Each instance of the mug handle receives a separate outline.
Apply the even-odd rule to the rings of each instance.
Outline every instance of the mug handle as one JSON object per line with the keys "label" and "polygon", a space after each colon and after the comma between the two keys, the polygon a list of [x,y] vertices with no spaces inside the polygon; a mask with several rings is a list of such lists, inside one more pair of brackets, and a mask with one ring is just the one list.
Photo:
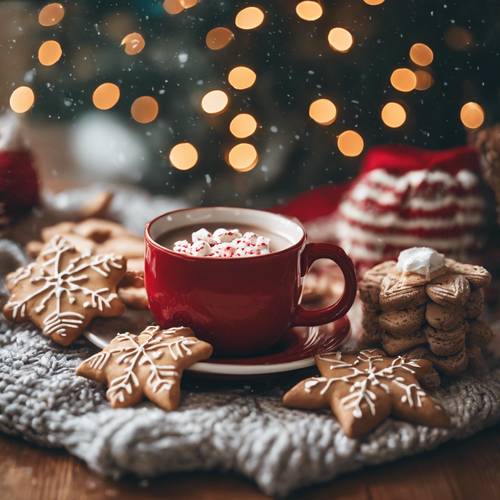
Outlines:
{"label": "mug handle", "polygon": [[304,308],[298,303],[292,322],[292,326],[314,326],[332,322],[345,315],[351,307],[354,301],[357,289],[356,284],[356,276],[353,263],[341,247],[327,243],[310,243],[306,245],[301,256],[301,276],[304,276],[314,261],[323,258],[327,258],[332,260],[338,265],[342,272],[344,277],[344,290],[342,296],[333,304],[327,307],[315,310],[309,310]]}

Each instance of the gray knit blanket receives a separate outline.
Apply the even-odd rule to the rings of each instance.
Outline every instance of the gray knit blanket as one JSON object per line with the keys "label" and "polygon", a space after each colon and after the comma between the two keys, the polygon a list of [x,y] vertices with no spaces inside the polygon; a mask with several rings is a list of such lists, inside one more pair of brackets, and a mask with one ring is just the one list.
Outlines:
{"label": "gray knit blanket", "polygon": [[[265,493],[283,496],[296,488],[331,479],[344,472],[429,450],[448,440],[464,438],[500,420],[500,369],[498,365],[481,377],[468,375],[445,385],[434,394],[452,417],[453,427],[449,429],[434,429],[389,419],[369,435],[357,441],[347,438],[329,411],[315,412],[285,409],[280,402],[282,394],[308,373],[254,383],[235,383],[231,385],[185,377],[182,404],[179,410],[167,413],[146,402],[134,408],[112,410],[107,403],[102,386],[74,374],[77,364],[97,350],[83,338],[67,349],[50,342],[29,325],[14,326],[0,319],[0,431],[19,436],[45,446],[61,447],[84,460],[90,468],[101,474],[116,477],[128,473],[144,478],[180,470],[223,470],[236,472],[254,480]],[[0,272],[3,274],[24,256],[11,241],[0,241]]]}

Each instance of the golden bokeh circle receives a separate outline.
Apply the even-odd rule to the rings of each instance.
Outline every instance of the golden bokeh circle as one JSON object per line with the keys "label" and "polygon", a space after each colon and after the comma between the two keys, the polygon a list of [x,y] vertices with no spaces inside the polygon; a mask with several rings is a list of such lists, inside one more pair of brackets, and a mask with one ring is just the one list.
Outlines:
{"label": "golden bokeh circle", "polygon": [[341,153],[345,156],[350,157],[354,157],[358,156],[362,153],[364,146],[364,140],[360,134],[353,130],[346,130],[340,134],[337,138],[337,145]]}
{"label": "golden bokeh circle", "polygon": [[417,84],[417,79],[415,73],[411,70],[407,68],[396,68],[392,73],[390,78],[390,82],[393,87],[397,90],[403,92],[409,92],[415,89]]}
{"label": "golden bokeh circle", "polygon": [[240,113],[233,118],[230,123],[229,128],[231,134],[237,138],[243,139],[252,135],[256,130],[257,126],[257,122],[254,117],[250,114],[246,113]]}
{"label": "golden bokeh circle", "polygon": [[184,9],[189,9],[197,5],[198,4],[198,0],[179,0],[179,2]]}
{"label": "golden bokeh circle", "polygon": [[391,128],[397,128],[401,126],[405,123],[407,115],[405,108],[400,104],[396,102],[387,102],[383,107],[381,111],[381,118],[385,125]]}
{"label": "golden bokeh circle", "polygon": [[205,40],[207,47],[212,50],[220,50],[226,47],[230,42],[234,40],[235,36],[233,32],[229,29],[225,27],[217,27],[210,30],[207,34]]}
{"label": "golden bokeh circle", "polygon": [[151,122],[155,120],[159,112],[159,107],[158,103],[156,99],[150,96],[141,96],[134,100],[131,107],[131,115],[134,120],[141,124],[146,124]]}
{"label": "golden bokeh circle", "polygon": [[176,169],[185,171],[190,169],[194,167],[198,160],[198,152],[194,145],[188,142],[182,142],[184,143],[179,143],[172,147],[169,154],[169,159],[171,163]]}
{"label": "golden bokeh circle", "polygon": [[434,56],[432,49],[427,45],[423,43],[416,43],[411,46],[409,53],[410,58],[416,65],[423,66],[428,66],[433,62]]}
{"label": "golden bokeh circle", "polygon": [[145,41],[143,37],[139,32],[133,32],[126,35],[122,40],[120,45],[124,47],[124,52],[128,55],[136,55],[140,53],[145,47]]}
{"label": "golden bokeh circle", "polygon": [[15,89],[11,94],[9,102],[11,110],[15,112],[20,114],[28,111],[34,105],[35,99],[35,95],[33,91],[30,87],[26,86],[20,86]]}
{"label": "golden bokeh circle", "polygon": [[246,143],[240,143],[230,148],[227,158],[229,165],[235,170],[239,172],[247,172],[253,169],[257,165],[259,157],[256,148],[252,144]]}
{"label": "golden bokeh circle", "polygon": [[239,28],[245,30],[249,30],[254,29],[260,26],[263,22],[265,17],[264,12],[260,8],[253,6],[248,7],[244,8],[238,12],[235,18],[235,25]]}
{"label": "golden bokeh circle", "polygon": [[116,105],[120,97],[120,90],[118,86],[113,83],[107,82],[98,86],[94,91],[92,97],[92,101],[94,105],[97,109],[104,110],[110,109]]}
{"label": "golden bokeh circle", "polygon": [[180,0],[164,0],[163,5],[164,10],[169,14],[172,15],[176,15],[182,12],[183,12],[184,8],[181,3]]}
{"label": "golden bokeh circle", "polygon": [[316,1],[310,0],[303,0],[296,5],[296,12],[297,16],[306,21],[316,21],[321,17],[323,13],[323,9],[320,3]]}
{"label": "golden bokeh circle", "polygon": [[238,90],[242,90],[250,88],[255,83],[256,79],[256,74],[251,68],[244,66],[237,66],[230,70],[228,77],[228,82],[234,89]]}
{"label": "golden bokeh circle", "polygon": [[337,115],[337,111],[336,107],[334,103],[328,99],[324,98],[320,98],[312,102],[309,107],[309,115],[312,120],[319,124],[326,126],[331,125],[335,120]]}
{"label": "golden bokeh circle", "polygon": [[479,128],[484,122],[485,116],[484,111],[480,104],[476,102],[466,102],[462,107],[460,111],[460,119],[462,123],[466,128],[473,129]]}
{"label": "golden bokeh circle", "polygon": [[41,9],[38,15],[38,21],[41,26],[48,27],[56,25],[63,19],[65,13],[64,8],[61,3],[54,2],[46,5]]}
{"label": "golden bokeh circle", "polygon": [[224,91],[220,90],[213,90],[206,93],[203,97],[201,101],[201,106],[204,111],[209,114],[217,114],[223,112],[226,108],[228,104],[229,100],[228,95]]}
{"label": "golden bokeh circle", "polygon": [[367,5],[374,6],[381,5],[386,0],[364,0],[364,1]]}
{"label": "golden bokeh circle", "polygon": [[38,59],[40,63],[45,66],[51,66],[58,62],[62,55],[62,50],[61,46],[58,41],[52,40],[48,40],[41,44],[38,50]]}
{"label": "golden bokeh circle", "polygon": [[428,71],[419,69],[415,71],[415,75],[417,80],[416,86],[416,90],[423,91],[428,89],[432,86],[433,82],[433,78],[432,76]]}
{"label": "golden bokeh circle", "polygon": [[332,49],[344,53],[348,51],[352,47],[354,40],[352,35],[347,29],[339,27],[335,27],[330,30],[328,34],[328,41]]}

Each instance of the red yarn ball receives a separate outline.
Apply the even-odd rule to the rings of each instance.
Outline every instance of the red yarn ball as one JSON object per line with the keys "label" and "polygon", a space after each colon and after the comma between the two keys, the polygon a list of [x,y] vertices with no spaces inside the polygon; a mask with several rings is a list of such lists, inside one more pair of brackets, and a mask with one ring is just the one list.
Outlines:
{"label": "red yarn ball", "polygon": [[34,167],[33,158],[30,152],[26,151],[8,151],[6,152],[0,152],[0,200],[4,205],[5,212],[9,216],[14,216],[27,211],[39,203],[39,183],[37,174]]}

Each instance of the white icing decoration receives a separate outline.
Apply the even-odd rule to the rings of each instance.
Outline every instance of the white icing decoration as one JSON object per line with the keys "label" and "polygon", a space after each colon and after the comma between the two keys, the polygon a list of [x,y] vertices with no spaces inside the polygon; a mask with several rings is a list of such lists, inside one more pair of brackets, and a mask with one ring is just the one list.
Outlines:
{"label": "white icing decoration", "polygon": [[65,337],[70,329],[77,329],[83,324],[85,317],[80,313],[69,311],[63,311],[63,303],[74,304],[77,300],[75,294],[80,293],[89,298],[83,303],[83,307],[95,309],[102,311],[106,308],[110,308],[113,300],[117,298],[116,293],[109,293],[109,288],[102,288],[94,290],[84,285],[90,278],[84,271],[92,271],[104,277],[108,277],[112,269],[122,269],[123,265],[119,257],[112,255],[100,255],[80,254],[71,260],[66,266],[62,267],[61,262],[63,255],[68,252],[74,252],[74,247],[62,237],[55,236],[50,242],[40,256],[47,259],[42,262],[33,263],[17,270],[10,278],[13,287],[27,279],[34,285],[38,285],[37,289],[22,299],[14,301],[15,293],[6,306],[12,309],[13,318],[26,316],[28,304],[33,300],[34,310],[37,314],[42,313],[51,299],[55,299],[55,310],[46,316],[43,321],[43,334],[49,336],[55,333]]}
{"label": "white icing decoration", "polygon": [[129,333],[118,334],[116,338],[117,343],[125,342],[129,344],[124,346],[119,345],[110,349],[102,351],[89,358],[86,362],[93,369],[102,370],[116,353],[116,364],[126,364],[125,372],[110,381],[107,394],[111,401],[116,400],[123,402],[125,398],[125,393],[131,394],[134,387],[139,387],[139,381],[134,371],[136,367],[147,365],[150,370],[146,383],[150,385],[154,393],[163,390],[168,392],[174,384],[174,380],[179,377],[179,373],[175,365],[171,364],[158,365],[156,362],[167,350],[170,357],[175,361],[186,356],[192,356],[191,347],[197,344],[198,340],[191,336],[177,335],[184,327],[171,328],[167,330],[161,330],[159,326],[149,326],[141,334],[146,334],[148,338],[141,344],[136,341],[138,337]]}
{"label": "white icing decoration", "polygon": [[[376,394],[371,388],[379,386],[385,393],[390,394],[390,384],[395,384],[405,391],[400,401],[412,407],[422,407],[423,399],[427,398],[427,394],[415,383],[406,383],[404,378],[397,374],[405,371],[415,375],[415,368],[421,367],[416,360],[409,360],[401,356],[394,358],[390,365],[379,369],[376,364],[384,361],[384,357],[372,350],[362,350],[352,363],[344,361],[340,352],[336,353],[335,359],[320,357],[321,360],[330,363],[329,370],[345,369],[350,371],[344,375],[331,377],[324,376],[311,378],[304,383],[304,390],[309,393],[315,389],[320,389],[320,394],[324,395],[337,382],[343,382],[350,385],[349,393],[339,400],[344,410],[350,410],[355,418],[361,418],[363,414],[362,404],[365,403],[372,416],[376,415]],[[359,366],[363,363],[368,363],[367,366]]]}
{"label": "white icing decoration", "polygon": [[402,273],[415,273],[424,276],[428,279],[430,279],[431,275],[440,270],[445,266],[445,260],[444,255],[437,252],[431,248],[425,247],[413,247],[405,250],[400,253],[398,258],[397,267],[398,271]]}

